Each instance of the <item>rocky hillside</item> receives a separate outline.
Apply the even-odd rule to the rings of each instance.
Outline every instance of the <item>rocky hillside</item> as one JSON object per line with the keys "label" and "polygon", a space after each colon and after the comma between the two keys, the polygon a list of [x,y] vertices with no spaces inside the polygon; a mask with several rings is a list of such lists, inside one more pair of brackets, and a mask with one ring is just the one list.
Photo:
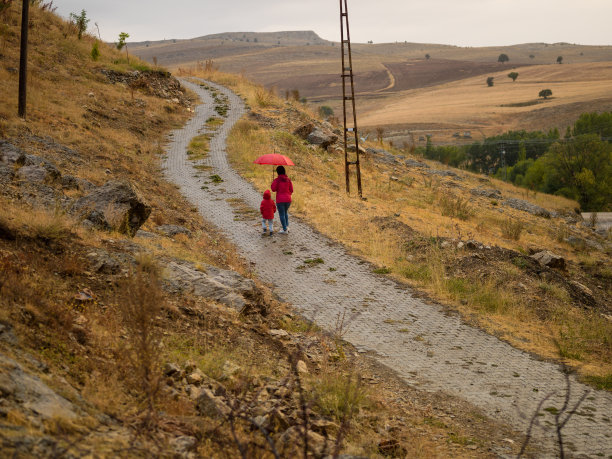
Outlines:
{"label": "rocky hillside", "polygon": [[39,2],[32,6],[30,25],[30,82],[26,120],[16,117],[16,106],[20,1],[1,3],[0,100],[0,438],[3,453],[17,457],[141,457],[236,457],[293,457],[300,452],[316,458],[340,452],[367,457],[483,457],[519,451],[522,438],[518,434],[487,419],[465,403],[437,394],[423,394],[400,383],[394,376],[361,357],[335,333],[324,334],[278,301],[268,287],[257,281],[229,243],[163,177],[159,166],[166,134],[186,121],[197,102],[171,75],[99,43],[100,58],[91,58],[95,37],[78,38],[73,26],[52,15],[52,5]]}
{"label": "rocky hillside", "polygon": [[[292,204],[292,209],[325,235],[348,246],[358,255],[373,263],[375,273],[391,275],[398,282],[407,283],[427,296],[461,313],[466,321],[478,325],[518,347],[546,358],[564,362],[596,387],[610,389],[612,276],[609,268],[612,248],[609,232],[600,232],[577,213],[577,203],[561,197],[529,192],[500,181],[411,156],[383,142],[365,142],[361,153],[364,200],[357,199],[354,174],[351,179],[353,194],[346,196],[340,128],[332,122],[319,119],[303,104],[281,98],[242,79],[218,72],[203,72],[201,76],[229,84],[252,104],[249,118],[237,124],[228,142],[228,151],[235,167],[262,192],[269,186],[269,172],[253,164],[255,157],[270,151],[284,151],[297,165],[290,170],[295,187],[300,190]],[[329,213],[329,203],[334,203],[334,211]]]}

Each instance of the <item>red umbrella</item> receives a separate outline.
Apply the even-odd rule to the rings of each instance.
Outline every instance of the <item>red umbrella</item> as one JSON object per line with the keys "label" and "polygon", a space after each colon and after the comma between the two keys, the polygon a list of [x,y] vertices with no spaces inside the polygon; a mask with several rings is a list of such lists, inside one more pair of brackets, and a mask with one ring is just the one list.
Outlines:
{"label": "red umbrella", "polygon": [[284,155],[275,153],[270,154],[266,154],[261,156],[254,160],[254,164],[276,165],[280,165],[293,166],[294,164],[291,159]]}
{"label": "red umbrella", "polygon": [[[261,156],[254,160],[254,164],[274,165],[293,166],[294,164],[291,159],[284,155],[275,153],[267,154]],[[272,172],[272,176],[274,179],[274,168]]]}

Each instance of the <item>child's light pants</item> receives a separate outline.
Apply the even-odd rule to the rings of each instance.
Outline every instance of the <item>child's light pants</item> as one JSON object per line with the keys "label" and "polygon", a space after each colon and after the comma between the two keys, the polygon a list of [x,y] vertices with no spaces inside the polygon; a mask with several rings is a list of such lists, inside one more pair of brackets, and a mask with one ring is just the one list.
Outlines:
{"label": "child's light pants", "polygon": [[272,232],[273,232],[273,219],[263,219],[262,217],[262,226],[264,233],[266,230],[266,224],[267,226],[269,231]]}

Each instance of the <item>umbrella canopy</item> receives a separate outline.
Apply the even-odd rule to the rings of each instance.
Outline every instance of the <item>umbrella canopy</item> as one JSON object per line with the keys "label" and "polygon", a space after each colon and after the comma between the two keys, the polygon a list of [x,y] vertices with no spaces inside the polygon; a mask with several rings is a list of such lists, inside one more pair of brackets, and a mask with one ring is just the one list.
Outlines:
{"label": "umbrella canopy", "polygon": [[261,156],[254,160],[254,164],[276,165],[293,166],[294,164],[291,159],[284,155],[275,153],[270,154],[266,154]]}

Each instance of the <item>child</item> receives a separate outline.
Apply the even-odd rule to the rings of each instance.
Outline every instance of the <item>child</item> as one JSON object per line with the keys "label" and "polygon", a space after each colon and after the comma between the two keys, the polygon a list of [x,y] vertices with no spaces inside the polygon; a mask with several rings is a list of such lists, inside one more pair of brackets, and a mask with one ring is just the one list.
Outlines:
{"label": "child", "polygon": [[271,198],[271,194],[270,190],[266,190],[263,195],[263,199],[260,205],[260,209],[262,217],[263,234],[266,235],[266,224],[269,230],[269,235],[272,236],[273,232],[273,223],[274,215],[276,211],[276,206],[274,202]]}

